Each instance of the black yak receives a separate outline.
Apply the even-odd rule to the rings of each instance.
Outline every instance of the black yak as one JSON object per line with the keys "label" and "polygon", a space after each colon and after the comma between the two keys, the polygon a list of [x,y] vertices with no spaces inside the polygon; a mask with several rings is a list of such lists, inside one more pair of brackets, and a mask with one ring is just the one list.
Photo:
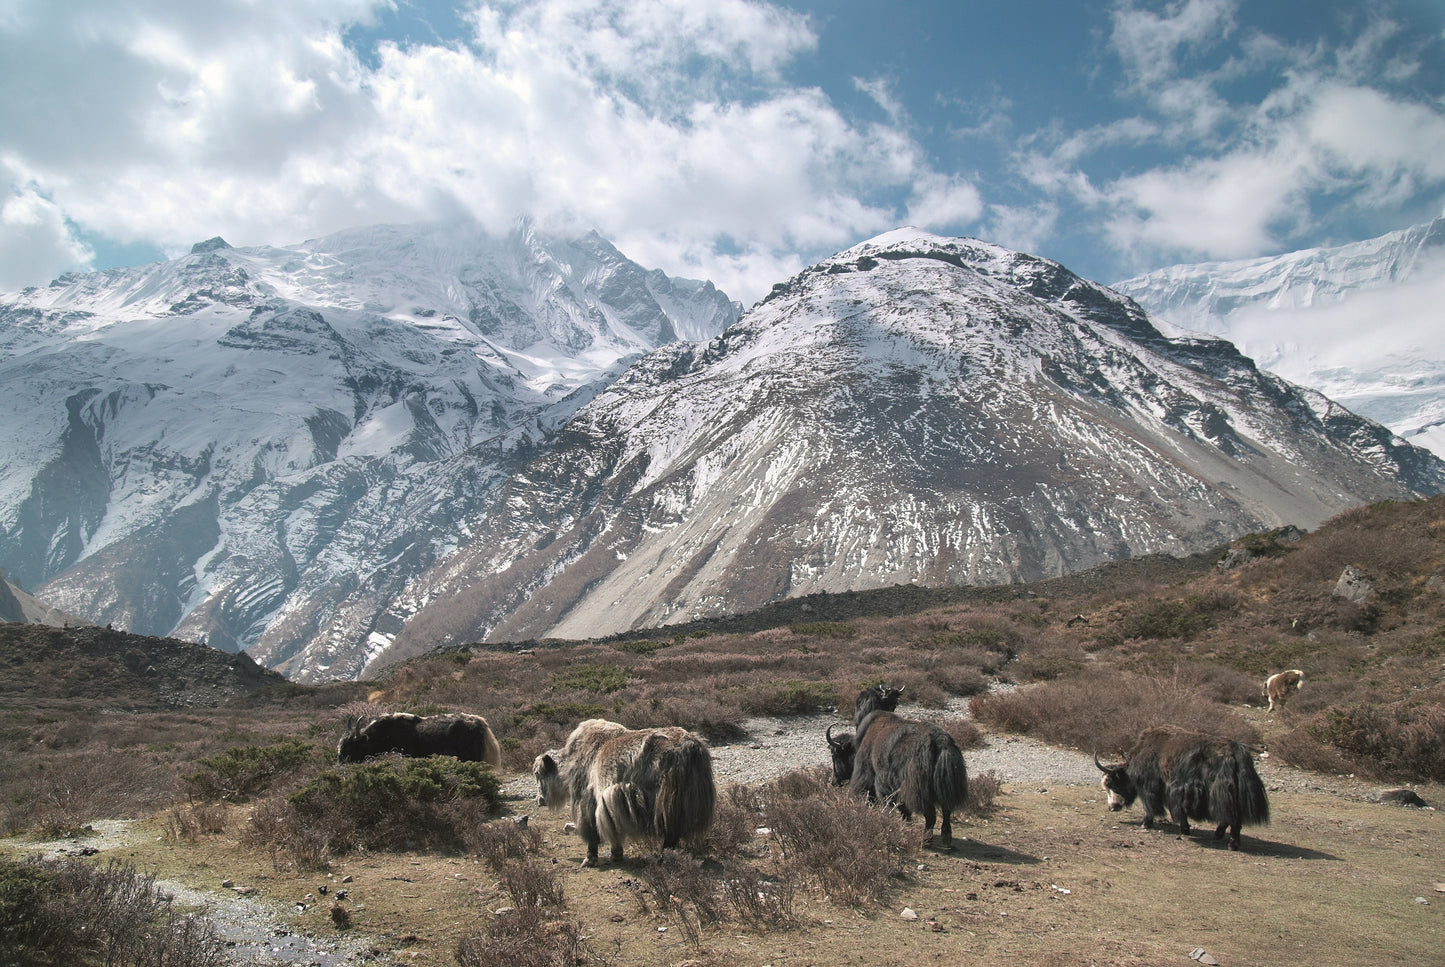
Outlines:
{"label": "black yak", "polygon": [[904,687],[891,688],[883,684],[878,684],[862,689],[855,700],[853,723],[854,729],[858,728],[864,718],[872,711],[895,711]]}
{"label": "black yak", "polygon": [[581,721],[556,757],[549,753],[538,756],[532,769],[539,786],[539,804],[556,809],[570,803],[579,834],[588,848],[584,866],[597,866],[600,841],[607,839],[614,864],[622,862],[625,839],[643,836],[658,836],[664,849],[675,848],[682,839],[699,834],[711,827],[716,797],[710,750],[701,738],[679,727],[631,730],[620,724],[600,719]]}
{"label": "black yak", "polygon": [[851,793],[866,793],[871,801],[896,805],[906,822],[916,812],[923,817],[927,838],[932,838],[936,814],[942,813],[940,836],[944,848],[952,848],[951,811],[962,808],[967,799],[968,779],[963,754],[952,737],[942,728],[901,718],[891,711],[878,709],[864,714],[855,733],[833,737],[831,725],[826,735],[832,756],[835,786],[847,783]]}
{"label": "black yak", "polygon": [[1139,799],[1145,811],[1144,826],[1151,829],[1156,818],[1168,813],[1184,836],[1190,833],[1189,820],[1215,822],[1215,839],[1223,838],[1228,830],[1230,849],[1239,849],[1241,826],[1268,823],[1269,806],[1264,785],[1257,774],[1249,748],[1237,741],[1167,726],[1144,729],[1122,764],[1109,766],[1094,762],[1104,774],[1102,781],[1111,810],[1119,811]]}
{"label": "black yak", "polygon": [[481,761],[497,769],[501,764],[500,746],[485,720],[480,716],[462,713],[423,717],[408,713],[394,713],[378,717],[363,727],[359,718],[348,719],[348,733],[339,741],[337,762],[360,762],[369,757],[394,752],[410,757],[423,757],[435,755],[453,756],[462,761]]}
{"label": "black yak", "polygon": [[1304,672],[1298,669],[1291,669],[1271,675],[1267,678],[1264,687],[1264,694],[1268,700],[1268,711],[1273,711],[1276,703],[1283,707],[1289,696],[1290,688],[1298,689],[1302,687],[1304,676]]}

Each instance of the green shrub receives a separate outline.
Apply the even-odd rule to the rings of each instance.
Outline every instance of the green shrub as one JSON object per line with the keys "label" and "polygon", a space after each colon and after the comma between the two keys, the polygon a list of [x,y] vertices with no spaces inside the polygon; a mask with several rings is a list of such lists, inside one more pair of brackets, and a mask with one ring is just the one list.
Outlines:
{"label": "green shrub", "polygon": [[852,623],[820,621],[790,625],[789,630],[793,635],[837,639],[849,639],[855,637],[858,629]]}
{"label": "green shrub", "polygon": [[1124,618],[1120,627],[1121,634],[1127,639],[1164,638],[1190,639],[1212,626],[1216,603],[1197,595],[1192,595],[1184,601],[1157,600],[1148,602]]}
{"label": "green shrub", "polygon": [[558,703],[540,702],[523,707],[513,714],[512,721],[515,726],[526,726],[537,721],[563,725],[575,723],[584,719],[600,717],[607,713],[607,708],[601,704],[578,702],[564,702]]}
{"label": "green shrub", "polygon": [[677,643],[676,641],[662,641],[643,639],[629,640],[614,643],[613,647],[620,651],[635,655],[651,655],[657,651]]}
{"label": "green shrub", "polygon": [[781,716],[811,713],[820,707],[835,704],[836,697],[835,690],[831,685],[815,682],[794,680],[770,683],[751,690],[742,699],[743,710],[750,714],[759,715]]}
{"label": "green shrub", "polygon": [[199,761],[201,769],[184,777],[188,792],[193,799],[238,801],[248,799],[270,788],[277,778],[305,763],[313,757],[313,746],[298,740],[286,740],[275,744],[257,747],[237,747]]}
{"label": "green shrub", "polygon": [[576,666],[554,673],[549,684],[550,689],[556,691],[584,691],[608,694],[622,689],[627,685],[628,675],[626,670],[618,666],[601,664],[587,664]]}
{"label": "green shrub", "polygon": [[500,783],[485,763],[461,762],[452,757],[404,758],[394,756],[326,770],[285,798],[267,802],[254,811],[242,840],[269,849],[277,866],[283,853],[296,867],[319,868],[329,857],[361,848],[376,850],[419,849],[461,849],[467,846],[471,832],[499,805]]}

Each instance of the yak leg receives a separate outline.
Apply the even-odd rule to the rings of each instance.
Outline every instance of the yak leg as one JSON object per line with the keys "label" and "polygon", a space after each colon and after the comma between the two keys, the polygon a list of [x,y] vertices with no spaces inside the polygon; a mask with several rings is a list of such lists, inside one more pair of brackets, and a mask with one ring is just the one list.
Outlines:
{"label": "yak leg", "polygon": [[596,816],[598,803],[595,797],[589,794],[582,801],[577,812],[577,831],[587,848],[587,854],[581,866],[598,866],[598,854],[601,838]]}
{"label": "yak leg", "polygon": [[926,837],[926,841],[931,840],[933,836],[933,832],[936,819],[936,813],[933,806],[930,804],[924,806],[921,813],[924,823]]}
{"label": "yak leg", "polygon": [[942,845],[946,848],[952,849],[951,811],[945,808],[942,812],[942,819],[940,832]]}

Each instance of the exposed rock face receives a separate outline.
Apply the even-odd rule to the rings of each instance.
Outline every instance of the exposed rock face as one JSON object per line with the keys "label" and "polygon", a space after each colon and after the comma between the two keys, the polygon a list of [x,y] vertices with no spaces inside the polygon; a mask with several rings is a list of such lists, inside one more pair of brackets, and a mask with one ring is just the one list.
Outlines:
{"label": "exposed rock face", "polygon": [[406,583],[467,538],[459,528],[489,491],[544,445],[550,433],[636,357],[679,337],[710,338],[736,319],[740,309],[710,285],[643,270],[597,235],[559,239],[525,224],[501,240],[466,225],[361,229],[287,248],[239,249],[213,238],[173,262],[61,278],[51,285],[0,299],[0,384],[6,387],[7,418],[0,422],[0,565],[58,608],[133,632],[181,637],[251,654],[300,678],[355,677],[400,625],[387,608]]}
{"label": "exposed rock face", "polygon": [[1225,341],[1162,336],[1134,303],[1046,261],[983,243],[901,230],[852,248],[780,285],[737,324],[705,346],[680,344],[648,356],[581,411],[559,434],[552,449],[505,482],[469,526],[473,539],[408,589],[397,605],[408,619],[393,655],[416,653],[449,641],[597,635],[752,608],[782,597],[916,582],[939,585],[1039,579],[1132,555],[1200,550],[1246,532],[1294,524],[1309,527],[1358,502],[1441,490],[1445,467],[1427,452],[1400,444],[1388,431],[1258,369]]}

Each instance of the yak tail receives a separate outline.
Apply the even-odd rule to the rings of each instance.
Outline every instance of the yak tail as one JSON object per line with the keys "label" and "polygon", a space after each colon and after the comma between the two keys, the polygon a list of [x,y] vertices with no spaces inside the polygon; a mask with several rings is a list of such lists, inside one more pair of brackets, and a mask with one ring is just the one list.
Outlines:
{"label": "yak tail", "polygon": [[1231,742],[1210,787],[1211,819],[1217,822],[1236,822],[1242,825],[1261,825],[1270,822],[1270,812],[1266,789],[1257,773],[1250,750],[1243,743]]}
{"label": "yak tail", "polygon": [[716,796],[710,753],[706,745],[695,738],[689,737],[679,744],[662,752],[658,766],[660,775],[653,820],[653,831],[662,838],[665,846],[674,846],[681,840],[708,829],[712,822]]}
{"label": "yak tail", "polygon": [[934,741],[935,758],[931,779],[935,803],[941,811],[949,811],[962,808],[966,802],[968,793],[968,781],[966,765],[961,751],[954,740],[945,734]]}
{"label": "yak tail", "polygon": [[483,746],[481,758],[483,762],[489,765],[495,770],[500,768],[502,763],[502,753],[498,740],[488,726],[483,728]]}

